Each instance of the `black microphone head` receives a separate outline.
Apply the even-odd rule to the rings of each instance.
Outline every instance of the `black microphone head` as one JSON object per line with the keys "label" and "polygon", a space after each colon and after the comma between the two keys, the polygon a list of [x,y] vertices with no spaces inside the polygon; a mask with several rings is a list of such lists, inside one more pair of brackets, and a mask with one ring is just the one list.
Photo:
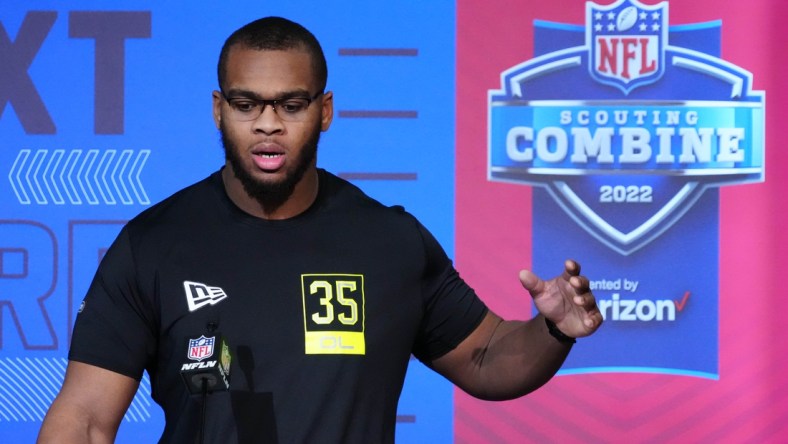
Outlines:
{"label": "black microphone head", "polygon": [[180,371],[183,379],[191,394],[196,394],[215,391],[229,390],[230,378],[230,366],[232,359],[229,346],[226,341],[219,332],[213,332],[208,336],[202,335],[198,338],[188,339],[187,344],[187,361],[183,363]]}

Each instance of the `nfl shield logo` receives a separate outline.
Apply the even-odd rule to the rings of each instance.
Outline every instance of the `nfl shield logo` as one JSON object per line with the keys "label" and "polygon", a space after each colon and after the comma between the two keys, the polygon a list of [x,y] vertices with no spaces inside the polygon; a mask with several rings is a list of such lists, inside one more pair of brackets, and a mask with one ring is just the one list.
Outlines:
{"label": "nfl shield logo", "polygon": [[617,87],[627,94],[635,88],[655,82],[664,74],[664,55],[668,32],[667,3],[663,2],[653,6],[644,5],[636,0],[621,0],[611,5],[603,6],[588,2],[586,8],[586,43],[590,52],[589,72],[596,81]]}
{"label": "nfl shield logo", "polygon": [[199,361],[211,357],[214,352],[215,337],[206,338],[204,335],[199,338],[189,340],[188,355],[188,359]]}

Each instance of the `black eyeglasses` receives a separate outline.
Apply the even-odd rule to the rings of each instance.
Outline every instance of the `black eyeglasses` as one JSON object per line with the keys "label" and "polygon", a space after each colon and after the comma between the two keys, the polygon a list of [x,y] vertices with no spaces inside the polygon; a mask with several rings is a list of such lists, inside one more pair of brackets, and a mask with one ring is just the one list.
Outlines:
{"label": "black eyeglasses", "polygon": [[256,120],[263,112],[266,106],[270,105],[279,118],[284,121],[293,122],[299,122],[305,120],[307,115],[307,110],[311,103],[324,93],[320,92],[311,97],[288,97],[268,100],[264,99],[255,99],[247,97],[227,97],[222,90],[220,94],[229,105],[231,110],[230,116],[235,120],[240,121],[249,121]]}

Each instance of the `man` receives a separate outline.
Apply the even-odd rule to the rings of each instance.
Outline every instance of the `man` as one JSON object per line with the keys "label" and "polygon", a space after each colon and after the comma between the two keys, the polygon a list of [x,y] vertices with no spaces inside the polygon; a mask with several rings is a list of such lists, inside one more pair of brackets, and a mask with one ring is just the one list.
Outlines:
{"label": "man", "polygon": [[[239,442],[393,443],[397,403],[411,354],[470,394],[483,399],[509,399],[529,393],[549,380],[562,364],[576,338],[592,334],[603,320],[578,264],[568,260],[561,276],[545,282],[527,270],[520,273],[521,283],[532,296],[539,315],[528,321],[504,321],[489,310],[460,278],[436,240],[401,207],[385,207],[363,194],[358,188],[315,166],[319,134],[329,128],[333,115],[333,94],[325,90],[327,70],[321,47],[309,30],[284,19],[272,17],[254,21],[228,37],[218,63],[219,91],[213,91],[213,114],[225,147],[226,163],[220,171],[141,213],[124,228],[104,258],[77,317],[65,381],[42,426],[39,442],[112,442],[144,370],[150,374],[154,400],[164,408],[166,423],[161,442]],[[230,390],[192,396],[181,375],[190,342],[211,337],[220,330],[232,349]]]}

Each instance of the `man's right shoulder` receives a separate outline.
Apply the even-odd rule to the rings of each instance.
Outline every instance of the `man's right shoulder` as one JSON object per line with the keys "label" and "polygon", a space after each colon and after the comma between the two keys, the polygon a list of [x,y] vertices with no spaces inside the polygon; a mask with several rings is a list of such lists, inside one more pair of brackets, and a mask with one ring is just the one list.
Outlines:
{"label": "man's right shoulder", "polygon": [[149,235],[158,232],[181,232],[186,227],[205,219],[209,219],[222,209],[221,202],[221,195],[222,191],[217,185],[221,181],[217,178],[218,172],[210,176],[180,190],[141,212],[127,223],[127,229],[132,237]]}

